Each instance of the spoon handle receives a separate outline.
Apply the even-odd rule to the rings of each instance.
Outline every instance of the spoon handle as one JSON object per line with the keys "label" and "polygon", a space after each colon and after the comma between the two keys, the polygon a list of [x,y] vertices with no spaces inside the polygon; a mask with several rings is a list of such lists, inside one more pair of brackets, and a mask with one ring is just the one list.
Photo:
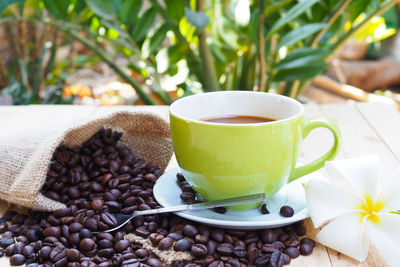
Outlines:
{"label": "spoon handle", "polygon": [[144,215],[150,215],[169,212],[174,212],[190,210],[196,210],[212,208],[242,204],[256,202],[260,202],[265,200],[265,193],[258,193],[260,194],[255,194],[244,196],[220,200],[193,204],[183,205],[154,209],[139,211],[135,211],[135,216]]}

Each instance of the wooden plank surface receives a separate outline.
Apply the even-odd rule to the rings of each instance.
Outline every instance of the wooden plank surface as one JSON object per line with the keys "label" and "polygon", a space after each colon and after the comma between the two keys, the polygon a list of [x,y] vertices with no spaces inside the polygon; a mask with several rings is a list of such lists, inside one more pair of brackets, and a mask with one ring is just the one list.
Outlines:
{"label": "wooden plank surface", "polygon": [[[384,175],[391,172],[400,164],[400,140],[398,137],[400,133],[400,114],[393,108],[377,104],[366,104],[364,103],[351,105],[347,104],[331,104],[321,105],[309,104],[305,106],[306,113],[306,117],[317,116],[327,116],[333,118],[339,125],[342,133],[343,143],[342,149],[338,156],[340,158],[346,158],[370,154],[377,154],[381,156]],[[386,266],[383,260],[380,258],[375,249],[371,249],[367,259],[364,263],[359,263],[337,252],[317,244],[316,248],[311,255],[306,257],[302,256],[292,261],[290,266],[324,267],[327,266],[339,267],[348,266],[366,266],[371,267],[382,266]],[[333,139],[329,131],[323,128],[312,131],[302,144],[299,154],[299,162],[308,162],[320,156],[332,145]],[[90,115],[101,114],[122,110],[144,110],[156,113],[168,120],[168,106],[122,106],[120,107],[103,107],[99,108],[89,107],[85,107],[85,113]],[[307,236],[314,238],[319,230],[314,228],[311,221],[308,218],[305,222],[307,229]],[[0,215],[9,207],[6,202],[0,202]],[[56,107],[62,109],[67,108],[75,112],[79,112],[80,107],[72,106]],[[0,266],[9,266],[8,259],[4,257],[0,259]],[[169,169],[177,166],[175,158],[168,166]],[[0,117],[5,115],[0,106]],[[38,106],[36,108],[38,112],[42,107]]]}

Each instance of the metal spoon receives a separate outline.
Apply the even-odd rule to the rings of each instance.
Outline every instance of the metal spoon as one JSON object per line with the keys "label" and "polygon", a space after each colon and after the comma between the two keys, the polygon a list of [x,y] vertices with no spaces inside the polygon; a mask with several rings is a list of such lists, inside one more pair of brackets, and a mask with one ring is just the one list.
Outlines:
{"label": "metal spoon", "polygon": [[137,216],[146,215],[150,215],[162,213],[183,211],[188,210],[197,210],[227,206],[256,202],[260,202],[265,200],[265,193],[259,193],[261,194],[256,194],[226,199],[193,204],[183,205],[154,209],[139,211],[134,211],[134,213],[129,215],[119,214],[113,214],[117,221],[118,226],[104,231],[94,232],[92,233],[107,232],[111,232],[116,230],[120,228]]}

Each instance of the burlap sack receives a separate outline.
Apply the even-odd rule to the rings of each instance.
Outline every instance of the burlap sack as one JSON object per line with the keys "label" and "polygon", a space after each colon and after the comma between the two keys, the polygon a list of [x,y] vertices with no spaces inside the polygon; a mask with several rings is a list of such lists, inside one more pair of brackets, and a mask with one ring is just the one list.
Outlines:
{"label": "burlap sack", "polygon": [[120,142],[128,146],[135,155],[149,162],[153,162],[162,169],[166,167],[173,153],[170,136],[168,123],[156,114],[145,112],[134,112],[122,111],[104,115],[95,115],[92,109],[78,108],[41,108],[31,107],[19,108],[11,107],[7,108],[1,107],[0,113],[0,198],[9,202],[37,210],[49,211],[65,207],[62,203],[50,199],[41,194],[40,190],[44,183],[53,153],[60,144],[68,146],[75,146],[79,145],[88,139],[102,127],[123,131],[123,135]]}

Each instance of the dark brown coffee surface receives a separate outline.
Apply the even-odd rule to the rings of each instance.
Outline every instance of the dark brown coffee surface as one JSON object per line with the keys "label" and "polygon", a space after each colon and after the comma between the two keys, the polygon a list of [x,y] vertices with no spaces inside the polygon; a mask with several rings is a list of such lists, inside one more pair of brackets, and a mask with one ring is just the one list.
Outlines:
{"label": "dark brown coffee surface", "polygon": [[210,117],[200,119],[200,120],[208,122],[217,123],[223,123],[240,124],[261,123],[275,121],[275,119],[273,119],[265,117],[254,116],[240,115],[230,115],[226,116],[222,116]]}

